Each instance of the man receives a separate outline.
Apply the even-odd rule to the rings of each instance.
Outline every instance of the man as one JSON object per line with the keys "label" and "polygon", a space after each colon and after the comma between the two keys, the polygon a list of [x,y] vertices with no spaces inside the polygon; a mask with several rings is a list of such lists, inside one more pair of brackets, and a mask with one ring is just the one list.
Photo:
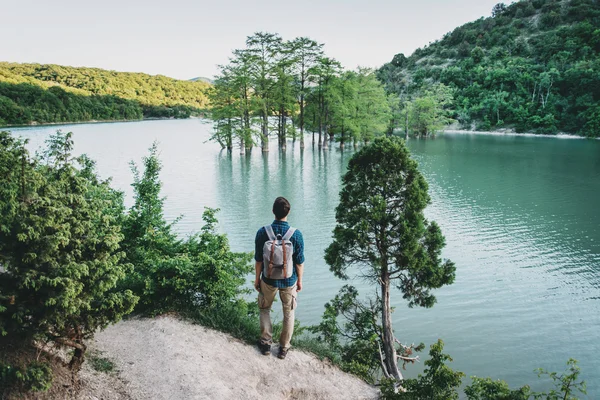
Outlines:
{"label": "man", "polygon": [[[280,345],[277,357],[284,360],[290,347],[290,342],[293,332],[295,311],[297,303],[297,292],[302,291],[302,285],[304,254],[304,244],[302,235],[299,230],[295,230],[289,239],[293,246],[293,271],[289,277],[281,279],[269,279],[270,272],[268,265],[265,269],[263,249],[265,244],[269,239],[269,234],[264,226],[257,231],[255,242],[255,289],[259,292],[258,303],[260,310],[260,324],[261,336],[258,346],[263,355],[269,355],[272,342],[272,325],[270,315],[271,305],[278,290],[283,308],[283,327],[280,338]],[[279,239],[284,238],[290,228],[287,219],[290,209],[290,203],[284,197],[279,197],[275,200],[272,210],[276,218],[271,225],[272,232]]]}

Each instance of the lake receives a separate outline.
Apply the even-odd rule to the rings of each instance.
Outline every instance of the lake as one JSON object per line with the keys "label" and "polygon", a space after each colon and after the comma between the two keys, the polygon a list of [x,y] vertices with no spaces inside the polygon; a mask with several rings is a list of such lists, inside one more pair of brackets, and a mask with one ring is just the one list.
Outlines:
{"label": "lake", "polygon": [[[455,358],[452,367],[467,374],[505,379],[513,387],[529,383],[535,390],[548,389],[548,379],[537,379],[534,368],[563,372],[570,357],[579,360],[591,400],[600,396],[600,141],[549,137],[443,134],[434,139],[409,139],[407,144],[429,184],[432,202],[425,212],[428,218],[438,222],[448,242],[442,256],[456,262],[456,283],[436,291],[438,302],[432,309],[408,309],[399,292],[392,292],[394,328],[400,341],[430,344],[441,338],[445,341],[445,351]],[[74,132],[76,153],[86,153],[96,160],[101,176],[113,178],[113,186],[125,192],[128,205],[132,203],[130,160],[140,162],[154,140],[158,140],[164,168],[162,174],[167,218],[184,217],[176,229],[183,235],[200,230],[203,207],[219,207],[219,229],[227,234],[234,251],[252,251],[255,231],[272,220],[271,208],[274,198],[281,195],[289,199],[293,208],[288,220],[304,233],[306,252],[304,291],[300,294],[297,318],[306,326],[320,320],[324,305],[344,283],[334,278],[323,259],[323,250],[330,243],[342,177],[353,150],[334,147],[324,151],[313,148],[307,135],[307,148],[301,151],[298,143],[289,145],[283,153],[271,142],[271,152],[264,154],[257,149],[245,156],[220,150],[219,145],[209,142],[212,126],[200,119],[17,128],[9,130],[30,139],[30,149],[36,149],[57,129]],[[365,297],[375,290],[362,282],[355,282]],[[406,376],[415,376],[424,365],[409,366]]]}

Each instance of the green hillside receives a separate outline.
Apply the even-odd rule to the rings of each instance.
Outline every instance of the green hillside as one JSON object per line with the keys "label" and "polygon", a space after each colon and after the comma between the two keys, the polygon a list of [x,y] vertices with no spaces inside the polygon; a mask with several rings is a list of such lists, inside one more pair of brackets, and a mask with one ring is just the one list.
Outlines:
{"label": "green hillside", "polygon": [[141,73],[130,73],[109,71],[95,68],[79,68],[53,65],[23,64],[0,62],[0,125],[15,124],[69,122],[97,120],[126,120],[159,117],[185,118],[199,113],[209,105],[205,92],[210,85],[204,82],[181,81],[159,75],[153,76]]}
{"label": "green hillside", "polygon": [[600,136],[600,3],[596,0],[522,0],[507,6],[501,3],[494,7],[491,16],[464,25],[445,35],[442,39],[414,52],[409,58],[400,53],[378,70],[378,76],[389,92],[397,95],[400,109],[429,90],[436,84],[444,84],[452,89],[454,99],[449,115],[467,129],[489,130],[501,128],[511,128],[519,132],[550,133],[566,132],[594,137]]}

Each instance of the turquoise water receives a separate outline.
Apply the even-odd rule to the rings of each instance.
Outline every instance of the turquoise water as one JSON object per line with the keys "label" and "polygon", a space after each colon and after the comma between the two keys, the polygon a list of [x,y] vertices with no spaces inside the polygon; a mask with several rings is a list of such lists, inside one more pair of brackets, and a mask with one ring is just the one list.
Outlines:
{"label": "turquoise water", "polygon": [[[563,371],[569,357],[578,359],[588,385],[589,399],[600,398],[600,201],[600,141],[541,137],[446,134],[431,140],[412,139],[407,142],[430,186],[431,204],[426,211],[427,217],[438,222],[448,242],[443,255],[457,263],[457,282],[436,292],[439,303],[431,309],[408,309],[398,292],[393,300],[396,310],[393,316],[397,337],[404,342],[431,343],[441,337],[454,360],[453,367],[467,374],[505,379],[513,386],[531,383],[534,389],[548,389],[548,381],[537,379],[534,368]],[[319,321],[324,303],[334,296],[343,283],[333,277],[323,259],[323,251],[331,239],[342,176],[353,150],[332,148],[322,152],[309,146],[303,152],[291,142],[285,153],[278,151],[274,142],[268,155],[255,150],[249,155],[229,154],[208,141],[212,126],[200,120],[181,120],[23,128],[12,131],[30,139],[31,148],[38,148],[49,134],[58,129],[74,131],[76,153],[87,153],[96,160],[102,177],[113,176],[113,185],[125,192],[130,205],[132,177],[127,163],[140,160],[154,140],[160,141],[167,218],[185,215],[177,230],[183,235],[200,229],[203,206],[219,207],[220,229],[228,234],[234,250],[252,251],[255,230],[273,219],[270,210],[274,198],[281,194],[292,202],[291,223],[303,231],[306,244],[306,275],[297,316],[304,325]],[[362,282],[354,282],[366,297],[375,290]],[[423,365],[408,366],[407,376],[413,376],[422,369]]]}

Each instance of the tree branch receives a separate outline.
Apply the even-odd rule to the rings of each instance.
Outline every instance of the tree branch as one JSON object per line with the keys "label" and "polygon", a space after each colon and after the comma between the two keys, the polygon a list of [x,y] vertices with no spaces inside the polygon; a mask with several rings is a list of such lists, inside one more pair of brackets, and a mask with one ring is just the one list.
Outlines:
{"label": "tree branch", "polygon": [[391,378],[389,373],[388,372],[384,362],[383,357],[381,346],[378,340],[377,343],[379,352],[380,360],[381,365],[384,376],[389,379]]}
{"label": "tree branch", "polygon": [[52,340],[60,344],[78,349],[85,352],[87,348],[85,345],[77,343],[71,340],[62,338],[53,338]]}

